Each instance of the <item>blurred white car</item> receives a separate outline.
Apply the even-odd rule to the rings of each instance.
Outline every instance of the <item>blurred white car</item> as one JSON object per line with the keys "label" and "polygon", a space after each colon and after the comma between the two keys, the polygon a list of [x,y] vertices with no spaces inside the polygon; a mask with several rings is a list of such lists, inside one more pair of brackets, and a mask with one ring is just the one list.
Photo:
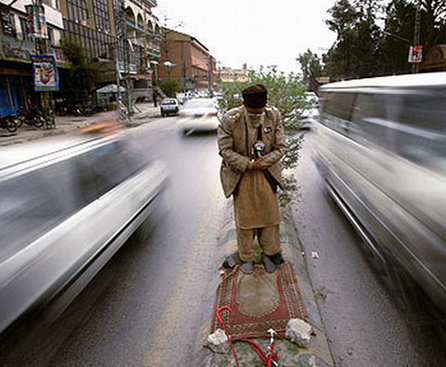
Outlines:
{"label": "blurred white car", "polygon": [[188,101],[185,105],[180,114],[181,119],[179,120],[178,125],[181,131],[186,134],[190,134],[198,131],[202,132],[207,131],[216,131],[218,127],[219,122],[215,100],[210,98],[202,98],[200,99],[193,99]]}
{"label": "blurred white car", "polygon": [[19,147],[11,146],[0,149],[0,229],[0,334],[20,317],[43,305],[58,299],[62,311],[117,251],[155,208],[157,199],[166,185],[167,173],[165,166],[157,161],[148,161],[124,139],[118,136],[103,138],[94,138],[86,141],[74,138],[23,144]]}
{"label": "blurred white car", "polygon": [[319,106],[319,99],[315,92],[306,92],[305,95],[305,99],[308,104],[313,108],[316,108],[316,110]]}

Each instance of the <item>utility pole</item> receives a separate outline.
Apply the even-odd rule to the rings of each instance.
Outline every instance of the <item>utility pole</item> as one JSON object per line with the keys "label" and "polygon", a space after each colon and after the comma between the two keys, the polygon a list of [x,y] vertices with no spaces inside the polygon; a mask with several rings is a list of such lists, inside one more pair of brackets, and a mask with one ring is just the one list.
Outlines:
{"label": "utility pole", "polygon": [[[119,115],[121,124],[126,125],[130,122],[130,117],[133,110],[132,107],[130,70],[130,49],[129,40],[127,34],[127,22],[124,3],[124,0],[117,0],[114,9],[115,9],[116,35],[117,40],[116,47],[116,73],[118,104]],[[120,86],[122,85],[125,89],[122,94]],[[120,78],[123,73],[123,79]]]}
{"label": "utility pole", "polygon": [[[35,55],[48,55],[47,41],[47,37],[49,37],[45,34],[46,26],[46,19],[44,13],[41,16],[40,9],[44,7],[42,0],[33,0],[33,17],[38,16],[37,22],[43,29],[38,31],[40,32],[34,31],[40,35],[38,37],[36,34],[34,38],[35,42]],[[45,116],[45,124],[46,128],[53,127],[55,126],[54,122],[54,118],[51,103],[51,96],[50,92],[46,91],[39,91],[40,107]],[[37,23],[33,20],[35,25]],[[52,123],[49,122],[51,118]]]}
{"label": "utility pole", "polygon": [[[415,24],[414,31],[414,46],[419,46],[420,40],[421,17],[420,5],[421,4],[417,3],[416,8]],[[415,63],[412,63],[412,73],[418,73],[419,66],[417,62],[413,62]]]}
{"label": "utility pole", "polygon": [[209,55],[208,60],[208,88],[209,94],[212,98],[213,96],[213,89],[212,72],[212,57],[213,56]]}

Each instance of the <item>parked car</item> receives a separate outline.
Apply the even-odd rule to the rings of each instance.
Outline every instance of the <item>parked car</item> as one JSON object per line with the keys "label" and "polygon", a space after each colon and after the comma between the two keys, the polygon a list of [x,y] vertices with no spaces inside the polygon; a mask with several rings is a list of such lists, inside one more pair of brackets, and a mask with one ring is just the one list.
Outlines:
{"label": "parked car", "polygon": [[168,115],[175,114],[173,115],[178,114],[179,110],[179,101],[175,98],[166,98],[162,100],[160,107],[161,116],[163,117]]}
{"label": "parked car", "polygon": [[0,215],[0,334],[22,316],[42,305],[62,299],[64,308],[80,292],[154,209],[156,202],[166,183],[167,174],[164,165],[156,161],[149,162],[134,150],[126,140],[119,136],[91,139],[84,141],[70,139],[31,143],[18,147],[5,147],[0,150],[0,190],[1,194]]}
{"label": "parked car", "polygon": [[218,114],[217,116],[216,100],[209,98],[202,98],[198,99],[189,100],[180,114],[181,118],[178,123],[180,129],[183,133],[188,134],[199,131],[213,131],[217,130],[219,123]]}

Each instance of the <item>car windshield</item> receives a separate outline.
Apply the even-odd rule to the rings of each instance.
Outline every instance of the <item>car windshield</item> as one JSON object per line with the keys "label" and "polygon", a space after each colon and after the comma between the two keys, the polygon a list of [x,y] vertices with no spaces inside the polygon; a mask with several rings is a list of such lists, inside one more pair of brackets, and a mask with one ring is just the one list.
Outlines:
{"label": "car windshield", "polygon": [[187,103],[186,107],[191,109],[200,108],[211,108],[215,107],[214,102],[212,99],[194,99],[196,100],[192,100]]}
{"label": "car windshield", "polygon": [[176,103],[176,101],[172,99],[170,100],[166,100],[162,101],[162,105],[175,105]]}

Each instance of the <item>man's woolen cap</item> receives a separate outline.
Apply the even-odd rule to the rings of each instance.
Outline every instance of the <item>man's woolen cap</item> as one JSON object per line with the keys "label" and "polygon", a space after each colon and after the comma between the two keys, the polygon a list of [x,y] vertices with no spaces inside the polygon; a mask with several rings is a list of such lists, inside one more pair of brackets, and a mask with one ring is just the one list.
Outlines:
{"label": "man's woolen cap", "polygon": [[261,84],[256,84],[258,85],[253,85],[246,88],[242,91],[242,95],[245,106],[256,109],[261,108],[266,106],[267,100],[267,90],[265,86]]}

